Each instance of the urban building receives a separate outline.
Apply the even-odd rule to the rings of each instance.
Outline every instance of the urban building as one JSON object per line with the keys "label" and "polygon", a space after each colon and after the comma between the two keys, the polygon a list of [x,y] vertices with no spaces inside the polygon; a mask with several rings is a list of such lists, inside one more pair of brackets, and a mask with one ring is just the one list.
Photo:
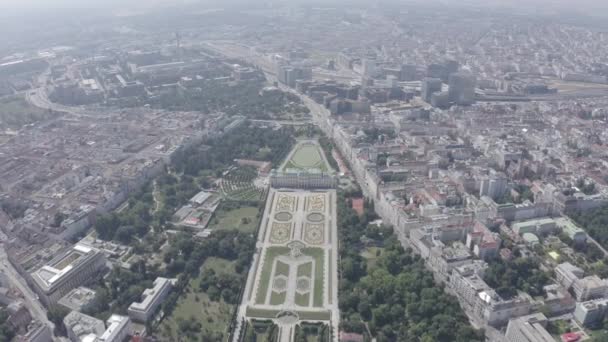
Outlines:
{"label": "urban building", "polygon": [[586,301],[605,297],[608,293],[608,282],[595,275],[584,276],[584,270],[569,263],[567,262],[558,265],[555,269],[555,273],[557,282],[566,289],[570,290],[571,289],[577,301]]}
{"label": "urban building", "polygon": [[109,319],[106,322],[106,329],[103,333],[98,339],[99,342],[122,342],[128,339],[126,338],[132,335],[131,321],[129,317],[117,315],[111,315]]}
{"label": "urban building", "polygon": [[81,245],[76,245],[61,253],[39,269],[30,275],[35,289],[38,294],[42,303],[48,306],[55,304],[64,296],[73,289],[86,283],[94,279],[105,266],[105,257],[103,253],[94,248]]}
{"label": "urban building", "polygon": [[271,170],[270,182],[272,187],[277,188],[298,188],[303,189],[326,188],[334,188],[337,186],[338,182],[337,176],[333,174],[322,172],[314,172],[310,171],[306,172],[298,171],[283,171]]}
{"label": "urban building", "polygon": [[602,298],[603,299],[598,299],[582,302],[577,303],[576,308],[574,312],[574,318],[584,326],[593,326],[603,321],[608,310],[608,299]]}
{"label": "urban building", "polygon": [[486,196],[492,198],[493,200],[497,200],[503,196],[507,190],[508,184],[508,179],[504,173],[500,172],[496,172],[492,170],[492,172],[488,175],[483,177],[479,182],[479,197]]}
{"label": "urban building", "polygon": [[97,336],[101,336],[105,331],[105,327],[103,321],[76,311],[72,311],[64,318],[63,322],[66,329],[68,338],[73,342],[83,342],[96,341]]}
{"label": "urban building", "polygon": [[555,339],[546,331],[547,319],[541,312],[513,319],[509,321],[506,332],[506,337],[508,341],[513,342],[555,342]]}
{"label": "urban building", "polygon": [[76,311],[71,311],[64,319],[64,324],[66,328],[69,339],[73,342],[123,342],[127,340],[128,336],[132,335],[131,321],[129,317],[112,314],[104,326],[103,321]]}
{"label": "urban building", "polygon": [[431,96],[430,104],[435,108],[446,109],[450,107],[449,93],[446,91],[441,91],[439,92],[434,92]]}
{"label": "urban building", "polygon": [[425,78],[422,80],[421,91],[421,97],[426,103],[431,103],[431,99],[433,94],[437,92],[442,92],[442,83],[441,79],[435,78]]}
{"label": "urban building", "polygon": [[85,287],[78,287],[72,290],[58,301],[58,304],[62,305],[72,311],[77,311],[81,312],[89,307],[95,298],[96,291],[90,289]]}
{"label": "urban building", "polygon": [[27,329],[27,333],[17,335],[13,340],[13,342],[53,342],[53,334],[48,326],[44,324],[37,322],[33,322]]}
{"label": "urban building", "polygon": [[172,282],[170,279],[159,277],[154,282],[154,287],[149,289],[144,290],[142,297],[143,298],[141,302],[135,302],[130,305],[128,309],[129,317],[135,321],[144,323],[150,320],[171,290],[172,286]]}
{"label": "urban building", "polygon": [[454,103],[458,105],[470,105],[475,103],[475,92],[476,80],[474,76],[466,73],[458,72],[460,73],[454,73],[449,76],[449,100]]}

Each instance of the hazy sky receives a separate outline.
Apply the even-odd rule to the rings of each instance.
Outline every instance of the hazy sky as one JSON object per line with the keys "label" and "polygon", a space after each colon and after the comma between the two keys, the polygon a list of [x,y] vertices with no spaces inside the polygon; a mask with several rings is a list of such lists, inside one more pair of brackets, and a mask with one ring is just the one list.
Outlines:
{"label": "hazy sky", "polygon": [[[95,7],[118,8],[132,7],[134,5],[147,7],[161,4],[198,3],[214,2],[215,4],[220,3],[247,3],[251,4],[251,1],[255,1],[259,3],[271,1],[272,2],[291,2],[306,3],[307,0],[225,0],[221,1],[213,0],[0,0],[0,9],[15,8],[21,9],[28,8],[48,9],[49,8],[90,8]],[[511,6],[532,7],[545,6],[550,9],[553,7],[570,8],[578,10],[587,10],[608,9],[608,0],[431,0],[419,1],[413,0],[415,2],[459,5],[463,3],[476,3],[485,5],[494,4]],[[369,0],[370,3],[390,1],[402,3],[406,4],[412,0]],[[325,0],[326,3],[339,2],[347,4],[350,0]],[[319,4],[319,0],[313,1]]]}

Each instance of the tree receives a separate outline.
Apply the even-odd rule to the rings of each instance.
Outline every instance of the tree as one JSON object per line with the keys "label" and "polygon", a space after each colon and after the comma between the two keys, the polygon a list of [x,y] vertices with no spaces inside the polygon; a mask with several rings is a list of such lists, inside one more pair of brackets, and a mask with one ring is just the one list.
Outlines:
{"label": "tree", "polygon": [[59,334],[66,335],[65,327],[63,323],[64,318],[69,314],[70,310],[60,305],[54,305],[56,306],[51,306],[47,313],[47,317],[55,326]]}
{"label": "tree", "polygon": [[135,227],[131,226],[120,226],[116,231],[114,235],[114,239],[121,243],[125,244],[129,244],[131,242],[136,231]]}
{"label": "tree", "polygon": [[15,335],[15,333],[12,327],[8,322],[9,315],[7,311],[3,309],[1,310],[0,311],[0,341],[11,341],[12,339]]}

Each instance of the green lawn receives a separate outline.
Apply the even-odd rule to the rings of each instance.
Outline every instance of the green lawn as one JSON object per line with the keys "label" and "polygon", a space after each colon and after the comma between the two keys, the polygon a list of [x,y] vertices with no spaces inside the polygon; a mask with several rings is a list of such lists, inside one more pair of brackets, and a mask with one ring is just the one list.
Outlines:
{"label": "green lawn", "polygon": [[299,277],[302,276],[306,276],[311,277],[312,269],[312,265],[314,265],[310,262],[298,266],[297,276]]}
{"label": "green lawn", "polygon": [[247,317],[258,318],[264,318],[271,319],[276,318],[276,315],[281,311],[279,310],[275,310],[257,309],[249,307],[247,307],[246,312]]}
{"label": "green lawn", "polygon": [[284,170],[291,169],[298,169],[302,170],[315,169],[319,169],[322,171],[327,171],[328,167],[325,162],[322,155],[319,147],[315,145],[302,145],[297,147],[297,150],[293,154],[291,158],[285,165]]}
{"label": "green lawn", "polygon": [[[202,324],[202,330],[201,334],[204,335],[206,331],[211,332],[219,332],[224,333],[227,337],[227,328],[231,319],[234,306],[226,303],[221,300],[218,302],[210,301],[206,293],[199,290],[200,278],[195,278],[190,281],[189,287],[185,293],[179,299],[175,309],[170,316],[164,319],[159,328],[160,335],[166,340],[173,341],[177,341],[180,334],[177,323],[181,319],[186,320],[193,317]],[[214,258],[209,258],[205,263],[201,269],[213,269],[217,272],[234,272],[234,263],[224,259]]]}
{"label": "green lawn", "polygon": [[[266,255],[263,266],[262,266],[259,286],[255,302],[258,304],[264,304],[266,299],[267,292],[270,285],[271,279],[272,265],[274,260],[277,256],[287,254],[290,250],[286,247],[270,247],[266,249]],[[315,272],[313,282],[313,292],[314,290],[313,305],[316,307],[323,307],[323,288],[324,266],[324,250],[319,248],[305,248],[301,252],[314,258],[315,262]]]}
{"label": "green lawn", "polygon": [[308,307],[310,302],[310,294],[308,293],[304,294],[296,293],[295,296],[295,303],[300,306]]}
{"label": "green lawn", "polygon": [[272,305],[280,305],[285,303],[286,297],[287,292],[280,293],[274,292],[272,292],[271,295],[269,304]]}
{"label": "green lawn", "polygon": [[265,303],[268,287],[271,280],[272,266],[274,261],[277,256],[286,254],[289,252],[289,248],[285,247],[270,247],[266,249],[266,255],[261,269],[257,269],[260,273],[260,281],[257,294],[256,295],[256,304],[263,304]]}
{"label": "green lawn", "polygon": [[289,276],[289,271],[290,267],[289,265],[279,261],[278,260],[276,266],[275,271],[275,275],[280,275]]}
{"label": "green lawn", "polygon": [[[247,206],[231,210],[222,210],[221,207],[216,210],[214,217],[210,222],[208,228],[215,230],[225,230],[236,229],[245,233],[254,233],[256,229],[258,222],[257,216],[258,212],[258,208],[256,207]],[[244,217],[247,222],[243,223]]]}
{"label": "green lawn", "polygon": [[[310,262],[305,264],[299,265],[297,273],[298,278],[302,276],[306,276],[312,279],[312,266],[313,264],[314,263]],[[304,306],[308,307],[310,304],[309,297],[310,299],[310,293],[302,294],[296,293],[295,298],[295,303],[300,306]]]}
{"label": "green lawn", "polygon": [[313,289],[314,287],[313,305],[316,307],[323,307],[323,289],[324,267],[324,250],[320,248],[306,248],[301,251],[305,254],[313,257],[315,261],[315,265],[314,284]]}

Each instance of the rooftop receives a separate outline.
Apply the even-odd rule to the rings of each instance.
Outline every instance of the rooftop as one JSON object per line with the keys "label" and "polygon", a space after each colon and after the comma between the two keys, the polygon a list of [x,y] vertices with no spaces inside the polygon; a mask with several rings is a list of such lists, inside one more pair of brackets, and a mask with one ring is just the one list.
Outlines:
{"label": "rooftop", "polygon": [[49,289],[66,275],[76,268],[80,264],[100,252],[96,249],[78,244],[61,253],[32,274],[33,279],[39,283],[44,288]]}
{"label": "rooftop", "polygon": [[85,287],[79,287],[74,289],[60,299],[58,303],[65,306],[70,309],[80,311],[84,307],[91,303],[91,302],[95,297],[96,293],[95,291]]}
{"label": "rooftop", "polygon": [[154,288],[146,289],[142,295],[143,299],[140,303],[135,302],[129,306],[129,310],[143,311],[147,311],[153,302],[158,293],[160,293],[164,287],[169,285],[171,281],[166,278],[158,277],[154,282]]}

